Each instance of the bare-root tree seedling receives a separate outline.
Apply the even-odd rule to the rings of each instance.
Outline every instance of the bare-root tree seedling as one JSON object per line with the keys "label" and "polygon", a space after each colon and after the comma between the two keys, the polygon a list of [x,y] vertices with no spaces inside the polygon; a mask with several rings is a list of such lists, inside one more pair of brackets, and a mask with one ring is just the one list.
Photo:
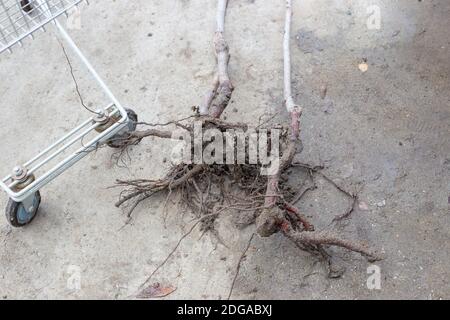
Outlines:
{"label": "bare-root tree seedling", "polygon": [[[225,164],[217,163],[212,164],[180,162],[171,168],[164,178],[156,180],[144,178],[133,180],[121,180],[116,183],[123,188],[117,207],[126,206],[129,218],[140,203],[156,194],[165,193],[168,199],[177,192],[185,205],[189,207],[196,216],[197,221],[194,226],[200,225],[202,230],[216,235],[214,228],[215,221],[220,215],[230,211],[238,212],[246,217],[248,224],[256,223],[257,233],[262,237],[268,237],[280,231],[299,248],[324,258],[331,264],[331,257],[326,248],[330,246],[338,246],[361,254],[371,260],[377,260],[381,257],[362,242],[345,239],[336,231],[328,229],[324,231],[317,230],[312,222],[296,207],[296,203],[308,190],[302,192],[293,190],[288,186],[289,170],[302,169],[312,174],[320,173],[321,168],[295,163],[293,158],[302,151],[300,136],[300,120],[304,109],[293,101],[291,85],[291,68],[290,45],[292,10],[291,0],[286,2],[286,13],[283,52],[284,56],[284,104],[290,116],[290,122],[284,127],[255,128],[257,133],[269,135],[272,130],[280,130],[280,153],[277,171],[267,175],[261,174],[264,165],[260,163],[254,164],[233,162]],[[225,38],[225,20],[228,0],[218,0],[217,21],[217,29],[214,35],[214,45],[217,62],[217,71],[211,86],[193,116],[180,120],[162,124],[138,123],[143,128],[121,138],[124,148],[135,144],[148,137],[158,137],[162,139],[172,139],[175,135],[175,129],[180,128],[184,130],[194,139],[195,132],[200,126],[200,132],[212,129],[224,134],[231,130],[249,131],[249,125],[241,123],[233,123],[219,119],[229,103],[234,89],[229,76],[228,67],[230,60],[229,48]],[[357,197],[342,190],[354,199],[351,210],[336,219],[347,218],[353,210]],[[201,142],[204,150],[210,142]],[[267,142],[269,150],[272,142],[269,136]],[[192,155],[196,152],[193,148],[188,150]],[[250,142],[245,140],[247,149]]]}

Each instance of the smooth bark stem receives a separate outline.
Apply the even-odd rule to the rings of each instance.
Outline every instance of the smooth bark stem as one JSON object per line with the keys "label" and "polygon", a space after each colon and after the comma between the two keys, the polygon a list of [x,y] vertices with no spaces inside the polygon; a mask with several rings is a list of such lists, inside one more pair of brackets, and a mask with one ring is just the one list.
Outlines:
{"label": "smooth bark stem", "polygon": [[286,11],[283,44],[284,72],[284,100],[287,110],[290,114],[291,121],[290,126],[290,141],[282,156],[277,173],[268,177],[268,181],[267,186],[265,202],[265,208],[257,220],[258,233],[262,236],[269,236],[278,230],[278,225],[281,221],[280,210],[277,210],[276,206],[279,199],[279,180],[281,172],[286,168],[291,165],[295,154],[299,151],[297,146],[299,141],[300,131],[300,118],[302,113],[302,109],[294,103],[292,96],[291,73],[290,41],[292,17],[292,0],[286,0]]}
{"label": "smooth bark stem", "polygon": [[225,21],[226,11],[228,3],[228,0],[218,0],[217,17],[217,32],[222,32],[222,34],[225,30]]}
{"label": "smooth bark stem", "polygon": [[215,99],[211,103],[209,113],[210,117],[219,118],[227,106],[231,98],[232,93],[234,89],[231,83],[228,72],[228,64],[230,59],[229,48],[224,36],[225,26],[225,19],[228,2],[228,0],[218,0],[217,17],[217,29],[214,36],[214,44],[217,61],[217,69],[218,83],[217,90],[215,93]]}
{"label": "smooth bark stem", "polygon": [[[292,0],[287,0],[286,3],[285,29],[284,33],[283,46],[284,68],[284,97],[286,106],[291,118],[290,130],[291,136],[291,141],[284,153],[284,154],[280,162],[280,167],[277,174],[268,177],[268,182],[267,195],[272,195],[277,194],[280,172],[286,167],[290,165],[297,150],[296,144],[300,134],[300,126],[299,124],[302,110],[294,102],[292,96],[291,73],[290,44],[290,39],[292,19]],[[270,196],[266,198],[266,206],[269,207],[275,205],[277,198],[276,196]]]}
{"label": "smooth bark stem", "polygon": [[228,0],[218,0],[217,5],[216,23],[217,23],[216,31],[214,35],[214,48],[217,61],[217,72],[213,79],[212,88],[208,90],[202,102],[199,106],[199,114],[203,116],[208,115],[215,118],[219,118],[228,104],[233,90],[228,73],[228,65],[230,58],[228,45],[224,37],[226,12],[228,3]]}
{"label": "smooth bark stem", "polygon": [[290,39],[292,19],[292,0],[286,0],[286,8],[285,27],[283,44],[284,60],[284,95],[286,107],[288,112],[292,112],[295,106],[292,96],[291,77],[291,66],[290,43]]}

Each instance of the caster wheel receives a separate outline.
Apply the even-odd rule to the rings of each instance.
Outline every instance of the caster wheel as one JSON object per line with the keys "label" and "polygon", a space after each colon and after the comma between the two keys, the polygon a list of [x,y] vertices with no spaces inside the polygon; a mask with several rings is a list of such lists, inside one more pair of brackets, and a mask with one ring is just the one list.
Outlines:
{"label": "caster wheel", "polygon": [[123,147],[126,143],[128,135],[128,132],[132,132],[136,130],[138,118],[137,114],[131,109],[126,108],[125,110],[126,110],[129,120],[127,127],[127,132],[113,136],[111,139],[106,142],[107,145],[112,148],[119,148]]}
{"label": "caster wheel", "polygon": [[38,211],[41,200],[41,196],[38,190],[34,195],[31,208],[26,208],[22,202],[16,202],[11,199],[9,199],[6,209],[6,217],[9,223],[14,227],[23,227],[31,223],[35,217]]}

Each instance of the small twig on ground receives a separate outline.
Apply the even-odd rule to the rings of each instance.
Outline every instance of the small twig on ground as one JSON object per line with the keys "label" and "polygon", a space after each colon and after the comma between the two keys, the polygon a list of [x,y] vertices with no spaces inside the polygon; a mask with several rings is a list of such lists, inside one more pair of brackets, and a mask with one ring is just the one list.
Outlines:
{"label": "small twig on ground", "polygon": [[[339,191],[346,196],[351,199],[351,203],[348,209],[342,214],[337,216],[333,219],[331,223],[337,222],[348,218],[354,211],[359,201],[358,193],[352,193],[348,191],[337,183],[334,180],[321,171],[325,168],[322,166],[313,166],[306,164],[298,163],[294,163],[291,165],[295,166],[300,167],[307,170],[311,173],[320,175],[322,178],[332,185]],[[317,188],[315,184],[311,187],[306,189],[305,191],[294,198],[296,201],[290,202],[293,204],[299,201],[303,197],[304,193]]]}
{"label": "small twig on ground", "polygon": [[195,223],[192,226],[179,240],[176,245],[162,262],[155,269],[139,288],[141,288],[145,286],[159,270],[163,267],[176,251],[181,244],[183,240],[189,236],[195,228],[201,221],[202,220],[200,220]]}
{"label": "small twig on ground", "polygon": [[357,205],[359,201],[358,199],[358,195],[351,195],[352,199],[353,199],[351,204],[345,213],[344,213],[333,218],[332,222],[336,222],[341,221],[348,218],[354,212]]}
{"label": "small twig on ground", "polygon": [[317,187],[314,183],[314,185],[308,187],[302,190],[294,196],[294,197],[290,203],[292,205],[294,205],[302,199],[308,192],[313,191],[317,189]]}
{"label": "small twig on ground", "polygon": [[242,263],[245,257],[247,252],[249,249],[251,245],[251,243],[255,235],[255,233],[253,233],[248,242],[247,245],[241,255],[237,265],[236,270],[230,289],[227,299],[228,300],[230,300],[231,297],[234,289],[235,283],[239,274],[239,273],[241,266]]}

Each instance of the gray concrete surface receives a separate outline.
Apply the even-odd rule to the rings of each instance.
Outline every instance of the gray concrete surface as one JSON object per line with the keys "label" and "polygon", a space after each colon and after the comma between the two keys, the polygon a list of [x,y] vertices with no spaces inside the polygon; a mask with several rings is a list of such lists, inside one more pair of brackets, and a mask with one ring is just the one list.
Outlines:
{"label": "gray concrete surface", "polygon": [[[341,231],[348,237],[367,241],[384,252],[386,259],[378,263],[382,274],[381,290],[369,290],[366,286],[368,262],[359,256],[340,250],[332,250],[347,270],[341,279],[327,280],[325,267],[307,254],[300,252],[281,236],[254,240],[237,280],[233,298],[308,299],[450,298],[450,244],[449,197],[450,165],[449,26],[450,2],[444,0],[400,1],[376,0],[295,0],[292,51],[296,99],[305,107],[302,136],[305,146],[300,161],[326,164],[328,175],[350,190],[359,190],[363,204]],[[171,148],[157,140],[149,139],[131,151],[127,167],[117,165],[111,158],[113,151],[104,149],[90,155],[42,191],[43,201],[40,213],[31,226],[20,230],[12,229],[4,219],[0,220],[0,298],[72,299],[77,298],[124,299],[136,293],[137,288],[172,249],[185,231],[191,216],[169,204],[167,227],[162,220],[163,197],[148,201],[137,210],[133,225],[122,228],[126,218],[113,204],[121,190],[110,189],[116,178],[161,176],[169,165],[162,161]],[[172,120],[189,114],[208,86],[215,63],[211,44],[216,1],[188,0],[117,1],[103,0],[82,9],[82,30],[70,30],[73,36],[124,104],[131,106],[147,121]],[[89,115],[79,104],[62,51],[52,32],[46,32],[13,53],[0,56],[1,138],[0,167],[5,175],[13,165],[30,157]],[[232,52],[231,75],[236,89],[232,104],[240,113],[226,112],[228,119],[255,123],[261,114],[280,111],[279,120],[286,119],[282,106],[282,64],[281,45],[284,16],[283,1],[231,0],[227,20],[227,36]],[[196,231],[184,241],[166,266],[155,275],[152,281],[178,288],[169,298],[223,298],[227,296],[237,262],[253,229],[237,230],[226,215],[217,223],[226,248],[214,238]],[[319,223],[346,209],[347,200],[323,181],[319,181],[319,189],[303,200],[299,207]],[[81,67],[73,62],[84,98],[93,105],[101,104],[104,100]],[[367,26],[367,7],[375,4],[381,8],[381,30],[370,30]],[[367,59],[368,72],[361,72],[357,65]],[[328,87],[327,98],[320,98],[320,87]],[[78,269],[81,289],[75,287]],[[0,205],[5,206],[8,198],[3,194]]]}

